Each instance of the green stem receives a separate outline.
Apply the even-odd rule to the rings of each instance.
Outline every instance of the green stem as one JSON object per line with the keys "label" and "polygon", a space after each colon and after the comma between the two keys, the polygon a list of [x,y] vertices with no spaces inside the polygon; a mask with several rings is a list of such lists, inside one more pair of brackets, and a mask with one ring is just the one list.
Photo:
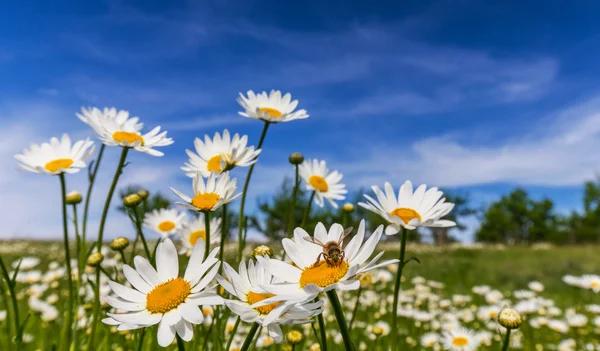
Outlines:
{"label": "green stem", "polygon": [[306,223],[310,214],[312,207],[312,205],[316,191],[313,191],[311,194],[310,198],[309,198],[307,206],[304,212],[302,221],[300,225],[300,227],[303,227]]}
{"label": "green stem", "polygon": [[240,350],[241,351],[245,351],[249,350],[250,347],[259,327],[258,323],[254,323],[250,329],[246,338]]}
{"label": "green stem", "polygon": [[205,261],[207,258],[209,254],[210,246],[210,211],[206,211],[204,212],[205,230],[205,249],[203,261]]}
{"label": "green stem", "polygon": [[[75,302],[75,310],[77,310],[79,303],[79,297],[78,293],[80,290],[82,275],[85,268],[85,257],[81,257],[83,256],[81,252],[82,248],[81,238],[79,233],[78,220],[77,209],[77,205],[73,204],[72,206],[73,214],[73,221],[75,232],[76,245],[75,248],[76,250],[75,255],[77,259],[77,265],[78,269],[77,274],[77,280],[75,286],[76,297]],[[78,345],[79,335],[77,328],[75,328],[73,338],[75,344]]]}
{"label": "green stem", "polygon": [[68,286],[67,307],[67,317],[65,322],[67,332],[65,345],[66,345],[65,349],[69,349],[71,344],[72,336],[73,310],[73,285],[71,267],[70,260],[71,262],[69,243],[67,217],[66,188],[64,173],[60,173],[59,177],[61,185],[62,201],[63,227],[63,241],[65,253],[65,263]]}
{"label": "green stem", "polygon": [[98,265],[95,269],[95,279],[94,294],[95,292],[94,301],[94,306],[92,318],[92,324],[91,328],[90,337],[88,341],[87,350],[92,350],[92,345],[94,345],[95,329],[96,331],[98,321],[100,305],[100,291],[99,293],[100,277],[101,267]]}
{"label": "green stem", "polygon": [[295,218],[295,210],[297,199],[297,194],[299,186],[299,169],[298,165],[295,165],[295,181],[293,190],[291,207],[290,212],[288,223],[287,234],[287,238],[290,238],[294,228]]}
{"label": "green stem", "polygon": [[346,351],[355,351],[355,348],[351,340],[350,333],[347,326],[342,306],[340,302],[337,294],[335,290],[331,290],[326,292],[336,317],[340,331],[341,335],[342,335]]}
{"label": "green stem", "polygon": [[[136,208],[133,209],[134,215],[134,223],[136,227],[137,232],[137,236],[136,240],[139,238],[142,242],[146,256],[148,260],[151,260],[151,254],[146,240],[142,229],[143,220],[140,215],[141,215],[140,211]],[[132,261],[135,254],[135,246],[132,255]]]}
{"label": "green stem", "polygon": [[349,325],[349,330],[351,333],[353,326],[358,310],[358,307],[360,303],[360,298],[363,288],[362,290],[362,286],[360,286],[357,293],[357,296],[351,319]]}
{"label": "green stem", "polygon": [[145,332],[146,328],[142,328],[140,335],[140,336],[138,344],[138,351],[142,351],[143,347],[144,338],[145,336]]}
{"label": "green stem", "polygon": [[[224,250],[225,240],[226,242],[228,232],[226,227],[227,225],[227,204],[222,205],[221,226],[221,237],[219,254],[219,258],[220,262],[222,263],[223,262]],[[222,273],[223,265],[221,264],[220,271]]]}
{"label": "green stem", "polygon": [[120,159],[110,188],[106,199],[100,223],[99,231],[97,241],[97,251],[100,252],[101,250],[103,236],[105,224],[106,220],[113,194],[116,188],[117,183],[119,178],[122,173],[122,170],[125,164],[126,157],[129,149],[128,147],[123,147]]}
{"label": "green stem", "polygon": [[14,341],[18,350],[22,350],[22,336],[20,332],[20,322],[19,313],[16,295],[14,289],[14,287],[12,283],[7,269],[3,262],[0,256],[0,267],[2,270],[2,274],[8,288],[11,299],[13,311],[13,318],[15,330],[15,334]]}
{"label": "green stem", "polygon": [[398,307],[398,301],[399,297],[401,280],[403,271],[405,254],[406,246],[407,232],[404,228],[400,230],[401,240],[399,258],[398,269],[396,275],[394,290],[393,304],[392,309],[392,325],[391,329],[392,333],[392,345],[398,345],[397,311]]}
{"label": "green stem", "polygon": [[176,334],[176,337],[178,349],[180,351],[185,351],[185,346],[184,342],[178,334]]}
{"label": "green stem", "polygon": [[94,185],[97,173],[103,154],[105,148],[105,144],[102,144],[99,151],[98,157],[95,162],[93,172],[89,176],[89,183],[85,199],[82,228],[82,239],[85,245],[86,236],[87,222],[90,202],[92,189]]}
{"label": "green stem", "polygon": [[319,326],[320,336],[319,343],[320,341],[321,350],[323,351],[327,351],[327,345],[326,332],[324,318],[322,313],[320,313],[317,317]]}
{"label": "green stem", "polygon": [[508,350],[510,342],[510,338],[511,330],[509,329],[507,329],[505,336],[503,345],[502,350],[503,351],[504,351]]}
{"label": "green stem", "polygon": [[[249,168],[245,181],[242,194],[238,224],[238,261],[241,261],[243,248],[243,239],[242,235],[243,231],[244,211],[247,192],[250,180],[256,163],[253,163]],[[261,149],[269,126],[271,122],[265,121],[263,129],[256,149]]]}
{"label": "green stem", "polygon": [[239,316],[236,320],[235,324],[230,336],[225,350],[227,351],[230,350],[231,345],[233,340],[236,333],[241,320]]}

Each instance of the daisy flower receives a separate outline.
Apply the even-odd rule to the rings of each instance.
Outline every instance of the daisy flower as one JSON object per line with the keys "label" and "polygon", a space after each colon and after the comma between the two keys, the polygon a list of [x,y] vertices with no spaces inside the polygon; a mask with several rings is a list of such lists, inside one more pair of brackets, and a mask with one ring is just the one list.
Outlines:
{"label": "daisy flower", "polygon": [[445,350],[458,351],[470,351],[474,350],[479,346],[479,342],[475,335],[472,331],[462,327],[461,327],[445,332],[441,341],[443,346]]}
{"label": "daisy flower", "polygon": [[241,261],[238,274],[229,264],[223,262],[223,269],[226,279],[218,275],[217,279],[220,285],[236,299],[225,300],[225,304],[244,321],[250,323],[257,323],[267,328],[269,336],[278,343],[282,341],[283,335],[280,324],[303,324],[312,322],[310,318],[323,312],[323,301],[313,302],[306,302],[295,304],[284,304],[276,302],[258,307],[253,307],[254,304],[274,296],[262,288],[263,285],[271,284],[277,281],[266,268],[264,261],[255,264],[251,259],[246,267],[245,261]]}
{"label": "daisy flower", "polygon": [[82,114],[77,114],[80,120],[89,125],[95,132],[100,140],[107,146],[121,146],[135,149],[137,151],[143,152],[153,156],[163,156],[163,153],[154,149],[156,147],[171,145],[174,141],[166,136],[166,131],[160,133],[161,127],[156,127],[146,134],[141,133],[143,123],[138,123],[139,117],[130,117],[129,112],[124,110],[117,111],[115,108],[105,108],[103,112],[96,108],[92,108],[86,109],[82,108]]}
{"label": "daisy flower", "polygon": [[267,122],[275,123],[282,122],[286,122],[297,119],[304,119],[309,117],[305,109],[294,111],[299,103],[296,99],[292,101],[291,93],[286,93],[283,97],[280,91],[272,90],[269,95],[265,92],[256,94],[251,90],[247,92],[247,97],[240,93],[237,101],[245,111],[238,114],[248,118],[261,119]]}
{"label": "daisy flower", "polygon": [[600,293],[600,276],[591,274],[587,274],[589,275],[584,275],[580,278],[582,286],[587,289],[591,289],[594,293]]}
{"label": "daisy flower", "polygon": [[229,172],[220,174],[212,173],[205,181],[201,174],[197,173],[193,180],[192,186],[194,191],[194,196],[191,198],[171,187],[170,189],[185,202],[184,203],[176,202],[183,207],[197,211],[216,211],[221,205],[226,204],[234,200],[242,194],[235,195],[237,178],[230,179]]}
{"label": "daisy flower", "polygon": [[[258,259],[265,262],[265,266],[271,274],[283,282],[263,286],[264,290],[276,295],[260,302],[254,306],[286,300],[289,302],[311,300],[319,294],[333,289],[342,290],[357,290],[360,285],[357,275],[383,266],[398,262],[396,259],[377,264],[384,252],[377,254],[372,260],[365,264],[374,251],[382,235],[383,226],[381,226],[363,243],[365,235],[364,219],[360,224],[357,233],[346,246],[343,241],[344,228],[339,224],[333,224],[328,232],[322,223],[317,224],[314,234],[314,239],[312,239],[304,229],[298,227],[294,231],[294,240],[286,238],[282,240],[284,249],[288,257],[292,260],[293,264],[274,259],[267,259],[259,256]],[[329,259],[323,258],[323,246],[310,242],[315,239],[324,244],[331,242],[338,242],[342,252],[338,263],[331,263]]]}
{"label": "daisy flower", "polygon": [[255,150],[253,146],[247,147],[248,138],[245,134],[242,138],[237,132],[231,139],[228,130],[223,130],[223,137],[217,132],[212,140],[206,134],[203,142],[200,138],[196,138],[194,142],[196,153],[190,150],[185,150],[190,160],[181,169],[186,172],[187,176],[193,178],[199,171],[204,177],[208,177],[213,171],[218,173],[230,170],[237,166],[242,167],[246,167],[255,163],[261,150]]}
{"label": "daisy flower", "polygon": [[[179,254],[185,253],[190,254],[192,250],[198,241],[199,240],[203,242],[206,240],[206,234],[204,214],[200,213],[198,217],[192,221],[185,224],[179,233],[183,247]],[[219,235],[221,223],[221,218],[210,218],[210,238],[211,244],[218,244],[221,240]]]}
{"label": "daisy flower", "polygon": [[193,336],[193,324],[202,324],[204,317],[198,306],[203,305],[219,305],[224,304],[222,298],[213,292],[207,292],[207,286],[214,278],[219,268],[218,259],[215,258],[219,248],[214,249],[203,262],[204,245],[196,245],[191,256],[183,278],[178,276],[179,269],[177,252],[171,240],[166,238],[157,248],[156,257],[156,270],[144,257],[136,256],[134,260],[135,269],[123,264],[123,274],[133,288],[130,288],[113,281],[109,281],[109,285],[116,296],[103,296],[104,301],[120,312],[116,313],[108,313],[108,318],[102,319],[105,324],[118,326],[118,330],[131,330],[159,324],[157,338],[160,346],[165,347],[172,343],[176,333],[185,341],[190,341]]}
{"label": "daisy flower", "polygon": [[31,144],[30,149],[24,149],[22,154],[15,155],[15,158],[20,162],[19,166],[23,170],[34,173],[41,173],[55,175],[66,173],[77,173],[82,168],[86,167],[85,161],[90,157],[94,150],[93,142],[88,139],[78,141],[72,145],[70,137],[65,133],[60,140],[54,136],[49,143],[35,144]]}
{"label": "daisy flower", "polygon": [[316,159],[308,160],[299,165],[299,173],[306,185],[306,189],[315,192],[315,203],[322,208],[324,204],[324,199],[328,200],[332,207],[338,208],[338,206],[334,200],[344,200],[347,192],[345,184],[341,184],[340,182],[343,177],[343,175],[337,171],[330,172],[325,161],[320,161]]}
{"label": "daisy flower", "polygon": [[428,348],[432,348],[438,344],[439,340],[440,339],[438,334],[433,332],[428,332],[421,337],[420,342],[421,346]]}
{"label": "daisy flower", "polygon": [[187,220],[186,214],[175,209],[156,209],[145,215],[143,225],[159,234],[163,237],[167,237],[182,229]]}
{"label": "daisy flower", "polygon": [[368,202],[366,203],[360,202],[357,204],[366,209],[378,214],[391,224],[387,226],[385,231],[387,235],[392,235],[397,234],[401,227],[412,230],[419,226],[436,227],[448,227],[456,225],[454,221],[439,219],[448,214],[453,208],[455,204],[445,202],[445,198],[442,198],[443,192],[434,187],[427,190],[425,184],[420,185],[413,193],[413,184],[409,181],[406,181],[400,188],[397,198],[390,183],[386,182],[384,186],[385,193],[377,186],[372,187],[377,197],[377,201],[368,195],[364,195]]}

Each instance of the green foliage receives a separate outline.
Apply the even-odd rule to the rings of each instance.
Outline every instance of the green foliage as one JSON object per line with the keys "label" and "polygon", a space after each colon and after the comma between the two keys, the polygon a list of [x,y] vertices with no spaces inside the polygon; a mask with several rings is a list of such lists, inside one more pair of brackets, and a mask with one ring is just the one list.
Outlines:
{"label": "green foliage", "polygon": [[496,202],[492,203],[484,214],[481,226],[476,235],[476,240],[483,242],[502,242],[516,244],[531,244],[537,242],[550,241],[560,237],[559,219],[553,211],[554,206],[552,201],[546,198],[540,201],[536,201],[530,198],[525,190],[518,188],[513,191]]}

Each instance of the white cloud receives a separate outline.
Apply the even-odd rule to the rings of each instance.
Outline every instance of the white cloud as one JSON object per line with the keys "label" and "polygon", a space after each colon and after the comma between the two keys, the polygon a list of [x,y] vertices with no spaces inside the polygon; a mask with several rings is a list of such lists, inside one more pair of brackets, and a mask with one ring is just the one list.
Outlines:
{"label": "white cloud", "polygon": [[[596,150],[600,150],[600,94],[585,101],[573,105],[548,117],[542,118],[542,122],[534,130],[526,131],[520,130],[516,124],[514,137],[501,141],[494,140],[491,147],[489,143],[475,144],[468,142],[462,142],[455,136],[430,137],[416,141],[398,158],[388,153],[384,153],[372,148],[366,162],[346,164],[341,170],[348,174],[354,185],[380,184],[387,180],[399,183],[406,178],[425,183],[448,187],[505,182],[525,185],[564,186],[581,185],[584,181],[595,178],[599,168],[599,158]],[[386,149],[399,149],[405,146],[386,145]],[[470,141],[469,136],[478,131],[469,131],[469,135],[463,135],[464,140]]]}

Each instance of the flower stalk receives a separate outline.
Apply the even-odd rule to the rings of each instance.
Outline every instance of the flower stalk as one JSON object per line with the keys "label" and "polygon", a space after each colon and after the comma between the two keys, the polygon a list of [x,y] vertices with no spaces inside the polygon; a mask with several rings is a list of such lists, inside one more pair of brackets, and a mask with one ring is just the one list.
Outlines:
{"label": "flower stalk", "polygon": [[[225,242],[227,238],[228,234],[227,229],[227,204],[222,205],[221,224],[221,237],[219,255],[219,259],[222,263],[223,261],[224,249]],[[223,267],[221,264],[220,271],[221,273],[223,268]]]}
{"label": "flower stalk", "polygon": [[123,147],[120,159],[110,188],[106,199],[100,223],[99,231],[96,245],[97,247],[97,251],[100,252],[101,248],[105,224],[112,197],[116,188],[119,178],[122,173],[123,167],[125,166],[125,162],[129,148],[127,147]]}
{"label": "flower stalk", "polygon": [[63,225],[63,241],[65,253],[65,261],[67,280],[68,285],[67,304],[66,318],[65,322],[66,328],[65,345],[66,345],[65,349],[69,349],[71,344],[73,329],[72,331],[73,315],[73,281],[71,267],[71,259],[70,255],[68,231],[67,215],[66,192],[66,187],[64,173],[60,173],[59,177],[61,185],[62,203]]}
{"label": "flower stalk", "polygon": [[259,327],[258,323],[253,323],[252,327],[251,327],[245,340],[240,351],[245,351],[249,350],[250,347]]}
{"label": "flower stalk", "polygon": [[207,258],[209,254],[210,248],[210,211],[205,211],[204,213],[205,227],[205,249],[204,256],[203,260],[205,261]]}
{"label": "flower stalk", "polygon": [[337,294],[335,290],[330,290],[326,292],[331,304],[343,339],[345,350],[350,351],[355,351],[355,348],[351,340],[350,334],[343,311],[343,309]]}
{"label": "flower stalk", "polygon": [[398,267],[396,274],[394,289],[393,303],[392,308],[392,324],[391,328],[392,342],[393,346],[398,344],[398,332],[397,323],[398,315],[397,317],[398,304],[402,274],[405,263],[405,255],[407,235],[407,230],[401,228],[400,232],[401,238],[399,258]]}
{"label": "flower stalk", "polygon": [[310,214],[312,208],[312,204],[316,193],[316,189],[315,191],[312,191],[311,195],[309,198],[307,206],[304,212],[302,221],[300,225],[300,227],[303,227],[306,223]]}
{"label": "flower stalk", "polygon": [[[241,261],[244,242],[243,234],[244,214],[245,202],[248,188],[251,177],[256,163],[250,165],[245,181],[242,194],[241,200],[239,217],[238,222],[238,240],[239,244],[238,251],[238,261]],[[265,121],[263,129],[256,149],[261,149],[268,129],[271,122]]]}

